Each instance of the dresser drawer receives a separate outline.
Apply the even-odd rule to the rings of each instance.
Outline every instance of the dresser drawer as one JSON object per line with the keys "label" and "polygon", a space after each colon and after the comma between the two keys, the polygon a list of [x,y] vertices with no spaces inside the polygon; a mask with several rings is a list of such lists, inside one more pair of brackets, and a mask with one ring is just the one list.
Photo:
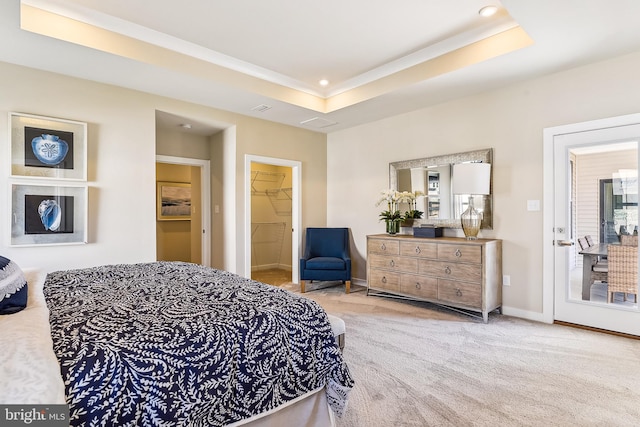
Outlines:
{"label": "dresser drawer", "polygon": [[418,273],[446,279],[461,280],[476,283],[481,283],[482,279],[482,264],[468,264],[452,262],[446,262],[430,260],[424,260],[420,259]]}
{"label": "dresser drawer", "polygon": [[387,290],[395,292],[398,292],[400,288],[400,274],[393,272],[374,269],[372,268],[369,273],[368,282],[368,286],[373,288]]}
{"label": "dresser drawer", "polygon": [[426,258],[430,258],[434,259],[437,258],[437,243],[427,242],[422,242],[416,239],[416,241],[404,241],[400,242],[400,255],[405,256],[419,257]]}
{"label": "dresser drawer", "polygon": [[372,268],[385,269],[410,273],[418,273],[418,258],[408,258],[397,256],[387,256],[375,254],[370,254],[368,261],[371,267]]}
{"label": "dresser drawer", "polygon": [[482,299],[481,286],[478,284],[473,284],[442,279],[438,279],[438,299],[442,301],[460,304],[475,308],[481,308],[482,304]]}
{"label": "dresser drawer", "polygon": [[404,294],[412,295],[420,298],[433,299],[437,298],[437,288],[438,280],[433,277],[429,277],[407,274],[402,274],[400,278],[400,292]]}
{"label": "dresser drawer", "polygon": [[368,253],[382,254],[393,255],[399,255],[399,241],[395,240],[381,239],[374,239],[372,238],[367,240],[367,247]]}
{"label": "dresser drawer", "polygon": [[482,264],[482,250],[481,246],[446,244],[438,244],[437,259],[445,261],[475,263]]}

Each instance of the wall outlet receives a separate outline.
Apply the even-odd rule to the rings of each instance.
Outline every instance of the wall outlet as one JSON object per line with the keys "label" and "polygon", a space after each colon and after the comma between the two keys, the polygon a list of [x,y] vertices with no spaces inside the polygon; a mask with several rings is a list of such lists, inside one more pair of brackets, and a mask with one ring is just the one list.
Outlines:
{"label": "wall outlet", "polygon": [[527,210],[530,211],[540,211],[540,200],[527,200]]}
{"label": "wall outlet", "polygon": [[510,276],[508,275],[503,275],[503,286],[510,286]]}

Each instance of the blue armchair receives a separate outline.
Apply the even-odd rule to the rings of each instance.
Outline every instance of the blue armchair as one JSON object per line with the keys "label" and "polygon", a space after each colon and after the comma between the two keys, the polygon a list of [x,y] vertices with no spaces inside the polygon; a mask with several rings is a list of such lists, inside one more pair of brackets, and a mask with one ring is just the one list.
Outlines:
{"label": "blue armchair", "polygon": [[334,281],[341,280],[346,286],[346,293],[350,293],[351,275],[351,265],[348,228],[307,228],[306,233],[304,253],[300,261],[300,276],[301,292],[305,293],[305,281],[311,281],[315,280],[324,281]]}

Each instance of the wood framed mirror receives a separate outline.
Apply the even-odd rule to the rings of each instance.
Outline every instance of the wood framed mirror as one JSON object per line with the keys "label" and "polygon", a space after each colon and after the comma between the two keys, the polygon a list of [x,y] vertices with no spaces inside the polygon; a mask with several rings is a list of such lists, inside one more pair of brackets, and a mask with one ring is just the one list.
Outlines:
{"label": "wood framed mirror", "polygon": [[[460,215],[467,207],[469,195],[453,195],[452,190],[453,179],[452,170],[452,164],[472,162],[493,163],[493,148],[458,153],[394,162],[389,164],[389,180],[390,188],[400,191],[414,191],[419,190],[425,193],[419,206],[424,213],[423,218],[418,221],[422,224],[431,224],[442,227],[453,228],[461,228]],[[490,182],[491,194],[483,196],[473,196],[476,209],[482,212],[483,216],[481,228],[486,229],[492,229],[492,207],[493,169],[492,167]]]}

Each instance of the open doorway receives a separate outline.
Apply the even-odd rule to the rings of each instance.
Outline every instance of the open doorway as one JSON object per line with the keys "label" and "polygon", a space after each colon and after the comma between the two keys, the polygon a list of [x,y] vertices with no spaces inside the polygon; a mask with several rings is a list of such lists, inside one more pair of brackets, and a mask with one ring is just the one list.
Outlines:
{"label": "open doorway", "polygon": [[291,253],[292,185],[291,181],[292,171],[290,167],[252,162],[251,167],[251,272],[251,279],[278,286],[291,281],[292,258]]}
{"label": "open doorway", "polygon": [[245,198],[247,210],[246,220],[247,240],[245,255],[246,276],[256,280],[277,286],[289,282],[298,283],[299,237],[299,188],[300,162],[254,156],[247,156],[245,164],[247,185]]}
{"label": "open doorway", "polygon": [[158,155],[156,159],[157,203],[157,212],[162,209],[162,198],[161,189],[166,186],[170,190],[172,185],[178,188],[188,188],[190,215],[180,218],[171,217],[165,221],[157,213],[156,220],[156,252],[158,260],[191,262],[207,266],[211,266],[210,215],[210,168],[208,160],[193,159]]}

